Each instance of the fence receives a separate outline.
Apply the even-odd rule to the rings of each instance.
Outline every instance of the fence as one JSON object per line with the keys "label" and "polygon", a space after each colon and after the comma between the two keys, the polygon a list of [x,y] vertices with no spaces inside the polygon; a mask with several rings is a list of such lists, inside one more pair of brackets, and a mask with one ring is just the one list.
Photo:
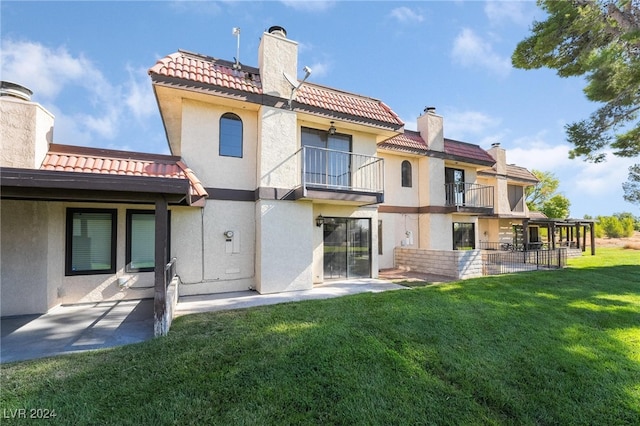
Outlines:
{"label": "fence", "polygon": [[488,252],[483,252],[483,275],[493,275],[531,271],[539,270],[560,269],[566,267],[567,259],[567,250],[563,248],[553,250],[508,251]]}
{"label": "fence", "polygon": [[165,266],[165,279],[164,277],[165,283],[165,289],[169,286],[173,279],[176,275],[176,264],[177,260],[176,258],[172,258],[169,263],[168,262]]}

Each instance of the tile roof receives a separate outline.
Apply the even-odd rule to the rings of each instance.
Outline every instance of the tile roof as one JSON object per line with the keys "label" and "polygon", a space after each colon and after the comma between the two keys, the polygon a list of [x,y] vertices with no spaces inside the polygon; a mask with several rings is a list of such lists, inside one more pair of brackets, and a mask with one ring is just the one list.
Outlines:
{"label": "tile roof", "polygon": [[181,50],[161,59],[149,70],[149,74],[156,74],[210,85],[219,86],[228,89],[233,89],[255,94],[262,94],[262,85],[258,69],[244,66],[239,70],[233,69],[233,63]]}
{"label": "tile roof", "polygon": [[[535,183],[539,182],[538,178],[526,168],[510,164],[509,163],[506,167],[506,175],[508,178],[515,179],[528,182]],[[491,175],[495,175],[497,174],[495,166],[491,169],[484,170],[480,173]]]}
{"label": "tile roof", "polygon": [[419,153],[425,153],[429,150],[427,145],[418,132],[409,130],[406,130],[401,134],[386,140],[378,144],[378,147],[385,149],[386,148],[403,151]]}
{"label": "tile roof", "polygon": [[478,162],[488,163],[491,165],[495,163],[495,159],[488,154],[484,149],[477,145],[467,143],[444,138],[444,149],[445,153],[454,156],[469,159]]}
{"label": "tile roof", "polygon": [[403,122],[395,112],[383,102],[379,100],[333,89],[307,82],[299,88],[295,99],[297,103],[332,111],[364,118],[400,126],[404,125]]}
{"label": "tile roof", "polygon": [[[211,57],[180,50],[161,59],[149,70],[149,74],[185,80],[229,90],[234,90],[259,95],[263,94],[261,77],[257,68],[242,65],[242,69],[238,70],[233,68],[233,63]],[[376,121],[398,127],[404,124],[397,114],[381,101],[375,99],[314,84],[307,81],[298,89],[295,100],[297,104],[321,109],[333,112]]]}
{"label": "tile roof", "polygon": [[120,175],[166,178],[187,179],[190,184],[190,194],[197,197],[204,197],[208,195],[205,189],[193,172],[179,157],[172,156],[93,148],[67,145],[51,144],[48,152],[40,168],[41,170]]}
{"label": "tile roof", "polygon": [[[468,161],[472,163],[476,163],[491,165],[496,161],[483,149],[476,145],[444,138],[444,154],[458,158],[463,161]],[[403,134],[388,139],[378,144],[378,148],[395,150],[422,154],[433,152],[428,147],[426,143],[417,131],[405,130]]]}

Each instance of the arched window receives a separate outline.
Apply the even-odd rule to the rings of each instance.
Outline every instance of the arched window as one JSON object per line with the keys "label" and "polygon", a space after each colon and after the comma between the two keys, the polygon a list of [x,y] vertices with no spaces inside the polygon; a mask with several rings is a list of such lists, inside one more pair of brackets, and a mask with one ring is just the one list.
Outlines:
{"label": "arched window", "polygon": [[220,119],[219,155],[224,156],[237,157],[241,158],[243,155],[243,127],[240,117],[232,113],[224,113]]}
{"label": "arched window", "polygon": [[411,164],[408,160],[404,160],[402,163],[401,167],[402,181],[402,187],[412,187],[412,168]]}

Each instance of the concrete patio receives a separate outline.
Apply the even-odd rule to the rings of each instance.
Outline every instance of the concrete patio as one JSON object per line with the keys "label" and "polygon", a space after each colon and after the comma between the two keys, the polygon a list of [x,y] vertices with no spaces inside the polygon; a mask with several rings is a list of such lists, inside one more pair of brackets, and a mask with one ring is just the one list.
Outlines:
{"label": "concrete patio", "polygon": [[[56,306],[46,314],[1,318],[0,363],[4,363],[112,347],[140,342],[151,339],[154,333],[153,306],[153,299],[143,299]],[[262,295],[252,291],[181,297],[174,316],[203,312],[237,309],[305,300],[324,299],[366,292],[378,292],[408,288],[385,280],[364,279],[360,280],[338,281],[315,286],[312,290]]]}

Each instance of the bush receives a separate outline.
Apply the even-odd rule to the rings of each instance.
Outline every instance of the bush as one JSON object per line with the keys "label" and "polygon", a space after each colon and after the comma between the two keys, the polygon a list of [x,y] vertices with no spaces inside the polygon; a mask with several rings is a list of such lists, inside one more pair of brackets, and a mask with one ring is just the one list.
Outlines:
{"label": "bush", "polygon": [[626,217],[628,218],[624,218],[621,222],[621,225],[623,229],[623,237],[632,237],[634,233],[634,221],[632,218]]}
{"label": "bush", "polygon": [[621,220],[615,216],[599,216],[596,228],[595,236],[601,238],[603,234],[610,238],[624,238],[633,236],[635,221],[629,217],[625,217]]}

